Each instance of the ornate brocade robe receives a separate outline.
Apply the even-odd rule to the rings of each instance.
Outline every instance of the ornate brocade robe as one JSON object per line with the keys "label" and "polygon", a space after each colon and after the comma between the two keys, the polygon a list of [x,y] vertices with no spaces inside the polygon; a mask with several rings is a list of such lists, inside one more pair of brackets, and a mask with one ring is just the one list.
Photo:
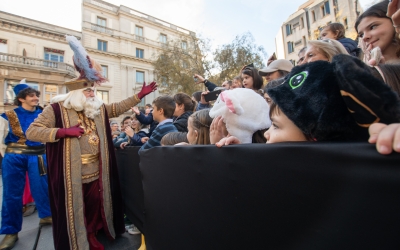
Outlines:
{"label": "ornate brocade robe", "polygon": [[[41,115],[31,124],[26,133],[28,138],[35,141],[46,142],[47,157],[48,165],[50,202],[53,216],[53,232],[55,249],[70,249],[89,250],[83,207],[82,184],[99,179],[102,208],[103,228],[109,238],[114,239],[117,234],[121,234],[125,231],[123,217],[122,199],[119,184],[119,180],[108,118],[119,116],[141,101],[136,95],[118,103],[102,105],[100,114],[93,119],[95,129],[91,135],[97,135],[98,145],[89,141],[94,138],[86,134],[79,138],[63,138],[59,140],[55,138],[58,128],[68,128],[82,122],[82,113],[62,106],[62,102],[50,105],[44,109]],[[87,154],[98,155],[98,159],[93,160],[85,165],[82,156]]]}

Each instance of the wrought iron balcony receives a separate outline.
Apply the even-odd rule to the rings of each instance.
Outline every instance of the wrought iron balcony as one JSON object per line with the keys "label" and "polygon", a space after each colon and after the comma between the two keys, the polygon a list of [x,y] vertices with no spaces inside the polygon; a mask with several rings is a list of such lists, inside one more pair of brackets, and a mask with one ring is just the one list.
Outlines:
{"label": "wrought iron balcony", "polygon": [[0,64],[5,65],[9,64],[14,66],[21,65],[37,67],[41,68],[54,70],[58,70],[64,73],[67,73],[69,76],[74,77],[76,76],[74,66],[71,65],[66,63],[61,62],[57,62],[46,60],[34,58],[27,57],[16,55],[4,53],[0,53]]}

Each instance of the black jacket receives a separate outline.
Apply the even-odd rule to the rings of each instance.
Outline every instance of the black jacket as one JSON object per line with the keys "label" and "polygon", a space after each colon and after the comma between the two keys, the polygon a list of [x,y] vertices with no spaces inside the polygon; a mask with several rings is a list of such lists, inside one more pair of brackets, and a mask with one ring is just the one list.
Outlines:
{"label": "black jacket", "polygon": [[187,111],[180,116],[174,119],[173,125],[176,127],[179,132],[188,132],[187,128],[188,122],[188,120],[189,116],[194,112],[190,111]]}

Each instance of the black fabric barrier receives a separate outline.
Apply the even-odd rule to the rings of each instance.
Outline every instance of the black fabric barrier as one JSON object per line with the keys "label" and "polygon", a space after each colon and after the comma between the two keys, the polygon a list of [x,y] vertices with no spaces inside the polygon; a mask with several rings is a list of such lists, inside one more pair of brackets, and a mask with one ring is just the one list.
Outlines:
{"label": "black fabric barrier", "polygon": [[144,232],[143,224],[144,220],[144,203],[142,183],[142,178],[141,173],[139,167],[139,158],[138,151],[141,147],[127,147],[123,150],[120,149],[116,150],[116,156],[118,167],[118,171],[120,178],[120,182],[122,195],[124,203],[125,210],[125,214],[134,225],[139,228],[140,232]]}
{"label": "black fabric barrier", "polygon": [[[141,153],[140,167],[143,177],[146,242],[148,250],[254,249],[400,249],[400,154],[385,156],[379,155],[373,146],[366,143],[338,143],[334,144],[316,143],[284,143],[270,145],[254,144],[229,146],[224,148],[217,148],[213,145],[185,147],[181,146],[157,147]],[[137,160],[137,155],[128,150],[124,152],[118,152],[118,158],[125,157],[121,181],[124,185],[128,211],[138,211],[130,200],[140,189],[137,183],[137,169],[133,166]]]}

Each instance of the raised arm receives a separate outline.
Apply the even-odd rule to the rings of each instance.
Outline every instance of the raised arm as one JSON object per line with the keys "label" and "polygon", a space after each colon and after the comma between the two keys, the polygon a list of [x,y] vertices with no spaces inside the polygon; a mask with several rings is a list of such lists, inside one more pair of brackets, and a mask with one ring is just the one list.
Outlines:
{"label": "raised arm", "polygon": [[141,99],[150,93],[156,90],[157,86],[156,82],[153,82],[148,85],[145,84],[147,83],[143,83],[142,89],[139,93],[120,102],[110,104],[106,104],[105,107],[108,114],[109,118],[116,117],[117,117],[122,114],[129,110],[130,108],[140,103]]}

